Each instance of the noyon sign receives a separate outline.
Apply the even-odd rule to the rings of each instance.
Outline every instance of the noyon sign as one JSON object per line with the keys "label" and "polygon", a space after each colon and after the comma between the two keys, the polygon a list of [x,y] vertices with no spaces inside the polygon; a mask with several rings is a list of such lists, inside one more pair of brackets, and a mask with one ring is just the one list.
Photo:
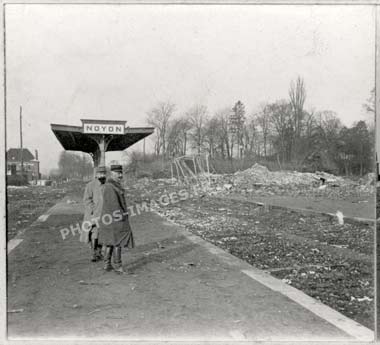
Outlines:
{"label": "noyon sign", "polygon": [[88,153],[92,156],[94,162],[94,166],[105,165],[105,153],[108,151],[122,151],[144,138],[155,132],[153,127],[126,127],[127,121],[123,120],[86,119],[81,119],[82,126],[71,126],[59,124],[51,124],[52,131],[62,145],[65,150],[80,151]]}
{"label": "noyon sign", "polygon": [[83,133],[100,134],[119,134],[121,135],[125,134],[125,128],[124,124],[115,124],[109,123],[111,124],[97,123],[85,123],[84,121],[83,126]]}

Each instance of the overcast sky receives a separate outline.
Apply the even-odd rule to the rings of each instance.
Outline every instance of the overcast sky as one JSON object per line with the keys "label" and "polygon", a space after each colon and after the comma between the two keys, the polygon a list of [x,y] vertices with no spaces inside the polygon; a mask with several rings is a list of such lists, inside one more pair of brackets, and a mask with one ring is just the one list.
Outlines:
{"label": "overcast sky", "polygon": [[[257,110],[260,104],[286,98],[290,82],[299,75],[304,78],[307,92],[306,109],[331,110],[336,112],[344,124],[349,125],[367,116],[362,107],[374,85],[374,49],[375,23],[373,6],[337,6],[199,5],[8,5],[6,9],[7,140],[7,147],[19,147],[19,106],[23,105],[24,131],[24,146],[33,151],[38,148],[43,173],[57,165],[58,155],[62,148],[50,129],[50,122],[80,126],[80,118],[127,120],[129,126],[145,126],[145,113],[159,101],[169,100],[177,105],[179,115],[195,104],[205,104],[211,115],[220,108],[231,107],[238,99],[244,103],[249,114]],[[107,156],[108,161],[119,156]],[[142,147],[138,143],[130,149]]]}

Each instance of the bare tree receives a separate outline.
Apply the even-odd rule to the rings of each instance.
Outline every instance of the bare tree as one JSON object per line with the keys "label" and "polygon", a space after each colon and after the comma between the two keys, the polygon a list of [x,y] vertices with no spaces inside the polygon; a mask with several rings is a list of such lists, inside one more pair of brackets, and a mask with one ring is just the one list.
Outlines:
{"label": "bare tree", "polygon": [[174,113],[175,109],[175,104],[168,102],[161,102],[155,107],[150,110],[147,114],[147,123],[150,125],[155,127],[157,131],[156,137],[155,150],[156,154],[159,155],[161,154],[166,155],[167,143],[167,134],[169,122],[170,119]]}
{"label": "bare tree", "polygon": [[[305,148],[309,144],[309,156],[315,155],[324,161],[319,164],[325,169],[328,170],[335,169],[338,161],[341,159],[340,145],[340,133],[343,127],[335,112],[329,111],[318,111],[313,116],[313,129],[310,133],[310,138],[308,138],[308,142],[304,144]],[[312,154],[310,154],[312,150]]]}
{"label": "bare tree", "polygon": [[170,156],[176,156],[180,154],[181,150],[181,146],[180,129],[179,131],[180,124],[180,120],[178,119],[173,119],[173,120],[169,122],[169,124],[167,133],[167,154]]}
{"label": "bare tree", "polygon": [[205,134],[204,132],[205,141],[208,145],[208,149],[211,159],[215,154],[217,150],[218,140],[220,136],[221,128],[220,119],[215,116],[212,117],[212,118],[208,120],[205,126]]}
{"label": "bare tree", "polygon": [[183,116],[180,120],[179,128],[181,141],[182,145],[182,155],[186,155],[187,153],[188,134],[191,129],[191,124],[188,118],[184,117]]}
{"label": "bare tree", "polygon": [[243,130],[246,118],[245,117],[245,107],[243,103],[239,100],[235,104],[233,108],[232,107],[233,114],[231,117],[231,123],[236,133],[237,145],[240,158],[242,158],[243,152],[243,136],[244,132]]}
{"label": "bare tree", "polygon": [[254,114],[249,117],[248,117],[246,125],[244,127],[244,142],[246,154],[247,153],[251,155],[257,153],[258,139],[258,133],[257,116]]}
{"label": "bare tree", "polygon": [[304,105],[306,98],[306,91],[303,79],[298,75],[296,82],[292,81],[290,87],[289,92],[290,104],[292,109],[293,119],[292,118],[294,132],[292,150],[293,148],[293,159],[296,158],[299,148],[303,125],[304,115]]}
{"label": "bare tree", "polygon": [[266,107],[264,107],[256,119],[258,125],[261,130],[262,137],[263,139],[264,157],[268,156],[267,155],[267,153],[268,139],[270,134],[271,128],[271,121],[269,109]]}
{"label": "bare tree", "polygon": [[225,108],[215,112],[215,116],[218,120],[219,127],[217,135],[219,143],[219,147],[222,158],[226,158],[231,159],[232,157],[232,149],[231,151],[232,143],[232,136],[229,130],[229,119],[231,112],[230,108]]}
{"label": "bare tree", "polygon": [[176,118],[169,122],[169,126],[167,144],[168,142],[167,149],[169,156],[185,155],[187,148],[187,136],[188,132],[191,128],[190,124],[188,119],[184,117],[180,118]]}
{"label": "bare tree", "polygon": [[[267,104],[264,108],[263,113],[268,114],[270,121],[273,127],[275,137],[274,139],[274,143],[277,148],[280,157],[282,162],[286,161],[290,159],[291,150],[292,138],[292,118],[291,107],[289,103],[284,100],[281,100],[271,104]],[[262,123],[263,120],[260,119]]]}
{"label": "bare tree", "polygon": [[90,176],[93,174],[93,165],[90,157],[88,154],[73,152],[65,151],[61,151],[59,158],[58,164],[58,168],[60,176],[67,178],[78,178],[78,177],[82,178]]}
{"label": "bare tree", "polygon": [[204,126],[207,120],[207,107],[202,105],[196,105],[187,112],[186,115],[191,125],[192,130],[191,137],[194,143],[198,153],[200,153],[204,142],[205,133]]}

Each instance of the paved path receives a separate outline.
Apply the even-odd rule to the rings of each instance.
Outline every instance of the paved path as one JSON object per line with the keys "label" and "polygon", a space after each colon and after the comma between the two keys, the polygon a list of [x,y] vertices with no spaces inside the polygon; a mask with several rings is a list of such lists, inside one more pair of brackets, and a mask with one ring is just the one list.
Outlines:
{"label": "paved path", "polygon": [[204,340],[264,340],[333,340],[345,343],[350,340],[370,340],[373,336],[371,331],[276,279],[238,259],[152,213],[147,213],[131,218],[137,245],[135,249],[123,254],[124,267],[130,273],[122,275],[102,271],[102,263],[90,263],[89,258],[89,248],[79,242],[77,233],[67,235],[63,241],[61,230],[81,220],[82,205],[65,199],[14,240],[23,240],[13,247],[8,256],[8,332],[11,339],[27,337],[77,338],[88,337],[136,340],[187,340],[192,342]]}

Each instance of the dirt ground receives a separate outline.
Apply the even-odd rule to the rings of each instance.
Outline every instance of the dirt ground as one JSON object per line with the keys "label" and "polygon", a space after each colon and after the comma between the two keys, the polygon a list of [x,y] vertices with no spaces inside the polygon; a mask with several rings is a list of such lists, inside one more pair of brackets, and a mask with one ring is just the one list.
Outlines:
{"label": "dirt ground", "polygon": [[371,225],[355,222],[348,223],[340,226],[328,216],[311,214],[303,214],[278,208],[266,211],[261,207],[252,208],[252,204],[237,203],[226,200],[213,200],[204,197],[200,200],[189,201],[178,207],[169,207],[162,213],[178,223],[186,226],[189,230],[238,257],[257,267],[268,271],[275,276],[355,320],[373,329],[373,238],[373,229]]}
{"label": "dirt ground", "polygon": [[[187,200],[159,208],[160,214],[175,222],[184,226],[195,234],[220,247],[256,267],[269,271],[272,275],[297,288],[328,305],[334,309],[374,330],[374,281],[373,248],[374,232],[373,221],[365,222],[345,219],[345,225],[339,225],[336,218],[324,214],[297,211],[280,207],[265,208],[249,201],[255,196],[237,199],[234,194],[214,195],[200,191]],[[344,209],[346,214],[361,218],[372,217],[374,204],[372,195],[367,195],[347,200],[339,200],[323,199],[320,194],[306,199],[302,196],[303,208],[325,212],[330,209],[328,205]],[[185,187],[170,184],[160,180],[154,184],[135,183],[129,181],[127,189],[132,200],[137,203],[153,199],[158,200],[161,195],[168,195],[174,190]],[[287,201],[287,207],[296,208],[301,203],[290,194]],[[319,204],[324,207],[314,207]]]}
{"label": "dirt ground", "polygon": [[31,225],[43,212],[54,205],[55,203],[66,195],[74,192],[78,188],[82,188],[83,183],[71,181],[70,183],[62,183],[56,187],[48,186],[35,186],[7,187],[7,240],[11,239],[20,231]]}
{"label": "dirt ground", "polygon": [[78,241],[78,234],[62,239],[59,229],[80,220],[79,205],[70,203],[71,213],[65,203],[61,214],[58,206],[46,221],[34,223],[24,234],[23,242],[12,251],[9,257],[8,278],[8,334],[11,339],[29,337],[46,338],[77,337],[116,339],[140,339],[227,340],[300,340],[353,339],[349,335],[282,294],[270,289],[244,274],[241,270],[250,266],[239,260],[239,264],[230,265],[187,237],[182,230],[151,212],[130,218],[137,245],[135,249],[123,252],[123,262],[128,274],[121,275],[114,272],[104,272],[102,262],[94,263],[90,262],[89,248]]}
{"label": "dirt ground", "polygon": [[[186,200],[168,206],[160,207],[157,211],[169,219],[185,226],[188,230],[251,264],[256,267],[269,271],[272,275],[301,290],[373,330],[373,223],[346,221],[343,226],[338,225],[335,219],[325,215],[298,212],[275,207],[270,209],[256,205],[246,200],[236,200],[223,196],[212,196],[200,193]],[[75,191],[80,199],[83,185],[74,184],[59,188],[43,187],[43,189],[8,189],[8,239],[12,238],[18,230],[27,227],[47,208],[69,193]],[[147,184],[132,180],[127,182],[127,197],[130,205],[151,199],[157,199],[162,195],[182,187],[172,185],[163,181],[153,181]],[[43,260],[46,253],[35,252],[36,258],[41,257],[40,270],[51,265]],[[58,250],[56,246],[45,246],[46,251]],[[57,227],[58,223],[49,225],[52,230]],[[9,279],[16,282],[18,278],[11,275]],[[28,274],[27,270],[19,274]]]}

